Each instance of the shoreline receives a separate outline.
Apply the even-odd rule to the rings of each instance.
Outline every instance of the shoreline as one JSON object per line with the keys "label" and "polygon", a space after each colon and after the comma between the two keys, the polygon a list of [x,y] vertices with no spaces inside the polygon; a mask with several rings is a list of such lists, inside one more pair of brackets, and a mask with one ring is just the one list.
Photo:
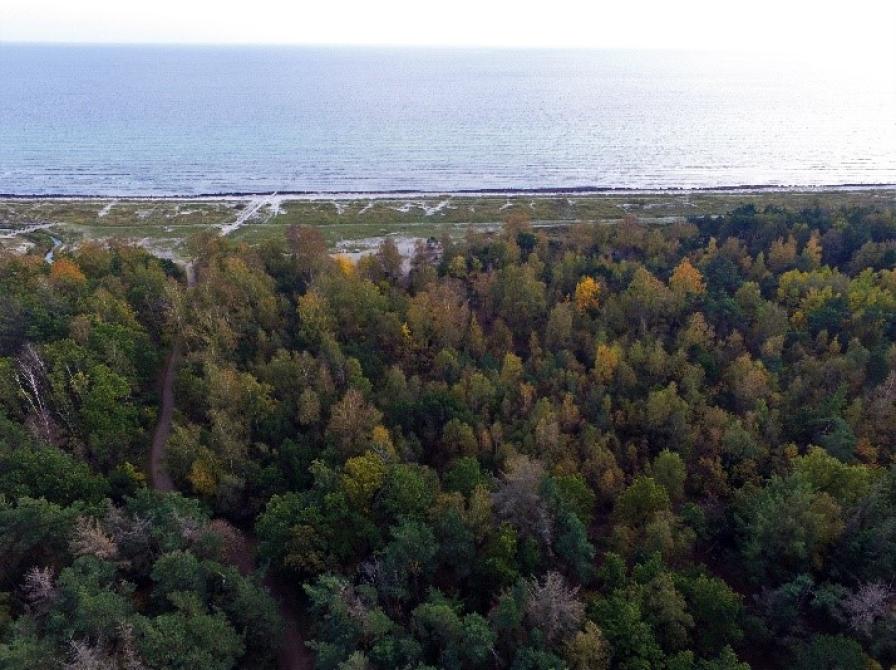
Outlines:
{"label": "shoreline", "polygon": [[57,193],[39,194],[0,193],[0,200],[38,201],[101,201],[114,200],[137,201],[215,201],[242,200],[265,197],[283,200],[311,201],[324,200],[385,200],[411,198],[427,198],[548,197],[634,195],[704,195],[708,194],[731,195],[774,193],[821,193],[879,191],[896,191],[896,183],[877,183],[859,184],[847,183],[843,184],[805,185],[739,185],[704,187],[675,187],[653,188],[581,186],[567,187],[437,190],[429,191],[405,189],[374,191],[284,191],[244,192],[238,191],[214,193],[182,194],[70,194]]}

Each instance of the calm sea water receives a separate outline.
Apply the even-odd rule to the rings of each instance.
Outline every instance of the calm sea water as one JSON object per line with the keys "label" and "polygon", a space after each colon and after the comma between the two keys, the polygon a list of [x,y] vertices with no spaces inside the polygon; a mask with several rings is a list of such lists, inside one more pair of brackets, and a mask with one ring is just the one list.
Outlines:
{"label": "calm sea water", "polygon": [[22,194],[181,194],[288,191],[359,191],[606,187],[703,187],[745,185],[813,185],[896,182],[896,79],[890,66],[850,69],[725,54],[618,51],[529,51],[252,47],[125,47],[0,45],[0,192]]}

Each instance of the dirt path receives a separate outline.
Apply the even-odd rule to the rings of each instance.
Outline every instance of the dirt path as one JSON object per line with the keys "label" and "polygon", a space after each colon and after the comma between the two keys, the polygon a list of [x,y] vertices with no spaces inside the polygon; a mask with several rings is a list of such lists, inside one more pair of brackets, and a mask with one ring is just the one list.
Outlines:
{"label": "dirt path", "polygon": [[229,235],[245,224],[253,217],[260,212],[263,207],[267,205],[271,208],[272,215],[279,207],[276,191],[268,196],[260,196],[250,200],[232,223],[222,225],[220,229],[220,235],[225,236]]}
{"label": "dirt path", "polygon": [[[154,432],[150,454],[150,477],[154,489],[168,492],[177,490],[166,468],[165,463],[167,441],[170,434],[174,408],[174,377],[181,351],[181,343],[178,339],[173,346],[166,360],[162,379],[161,398],[158,421]],[[278,669],[283,670],[313,670],[314,658],[304,642],[299,625],[299,619],[287,596],[289,592],[269,571],[264,580],[264,585],[276,602],[283,622],[282,643],[277,656]],[[255,566],[255,541],[253,537],[221,519],[214,519],[211,524],[225,539],[228,550],[228,560],[244,574],[252,572]],[[185,269],[188,287],[195,285],[195,273],[191,263]]]}
{"label": "dirt path", "polygon": [[313,654],[306,646],[299,624],[299,618],[298,614],[284,594],[288,592],[272,573],[268,571],[264,583],[277,602],[280,615],[283,621],[282,638],[281,646],[278,652],[278,667],[282,670],[311,670],[315,667]]}
{"label": "dirt path", "polygon": [[176,341],[166,359],[162,382],[159,415],[152,442],[150,456],[150,473],[153,489],[169,492],[175,490],[174,484],[165,466],[165,451],[172,424],[174,401],[173,387],[174,375],[181,348],[180,341]]}

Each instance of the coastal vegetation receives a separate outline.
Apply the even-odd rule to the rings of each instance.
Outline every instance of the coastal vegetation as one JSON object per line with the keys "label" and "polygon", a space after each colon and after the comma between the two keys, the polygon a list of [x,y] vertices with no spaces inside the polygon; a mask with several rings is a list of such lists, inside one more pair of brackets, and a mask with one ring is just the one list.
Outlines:
{"label": "coastal vegetation", "polygon": [[[130,245],[86,242],[66,248],[49,264],[40,253],[0,255],[0,668],[275,668],[284,623],[268,584],[275,577],[297,610],[317,669],[468,668],[635,670],[870,669],[896,665],[896,212],[891,197],[875,203],[781,207],[764,201],[658,223],[624,211],[616,223],[534,227],[525,206],[488,214],[504,223],[422,242],[407,260],[389,238],[357,263],[331,252],[319,225],[282,225],[281,234],[249,242],[201,230],[183,243],[197,280],[189,289],[179,266]],[[156,492],[147,476],[148,451],[157,418],[161,370],[176,341],[181,352],[174,383],[176,409],[165,464],[178,492]]]}
{"label": "coastal vegetation", "polygon": [[721,215],[741,205],[753,204],[761,209],[769,205],[797,209],[818,206],[826,208],[892,206],[893,188],[833,188],[807,191],[766,190],[686,191],[581,193],[553,195],[540,194],[413,196],[402,197],[383,194],[369,198],[313,198],[287,195],[219,198],[0,198],[0,247],[48,249],[55,239],[69,246],[92,240],[134,243],[164,257],[189,258],[186,242],[192,235],[231,226],[250,209],[253,214],[228,236],[255,244],[271,239],[283,240],[290,225],[309,225],[318,228],[331,247],[338,245],[350,251],[369,249],[371,240],[387,236],[409,238],[462,236],[471,228],[479,231],[494,230],[512,213],[528,216],[536,227],[560,226],[576,222],[617,222],[632,214],[645,223],[666,223],[696,215]]}

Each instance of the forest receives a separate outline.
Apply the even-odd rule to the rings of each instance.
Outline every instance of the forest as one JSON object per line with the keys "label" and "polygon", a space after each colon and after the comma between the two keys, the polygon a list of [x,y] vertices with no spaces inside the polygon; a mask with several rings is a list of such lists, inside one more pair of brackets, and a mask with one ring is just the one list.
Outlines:
{"label": "forest", "polygon": [[[357,262],[332,254],[317,227],[292,225],[284,238],[251,245],[206,233],[189,240],[196,281],[189,289],[182,268],[128,245],[85,243],[46,262],[41,254],[0,254],[0,669],[204,669],[275,668],[284,625],[269,579],[285,585],[316,668],[323,670],[459,669],[560,670],[872,670],[896,664],[896,206],[786,208],[745,205],[720,216],[697,216],[664,225],[637,221],[542,228],[513,208],[501,230],[421,242],[412,258],[403,258],[391,240]],[[174,386],[176,407],[165,464],[178,492],[154,491],[148,472],[148,451],[158,414],[160,373],[175,342],[180,350]]]}

